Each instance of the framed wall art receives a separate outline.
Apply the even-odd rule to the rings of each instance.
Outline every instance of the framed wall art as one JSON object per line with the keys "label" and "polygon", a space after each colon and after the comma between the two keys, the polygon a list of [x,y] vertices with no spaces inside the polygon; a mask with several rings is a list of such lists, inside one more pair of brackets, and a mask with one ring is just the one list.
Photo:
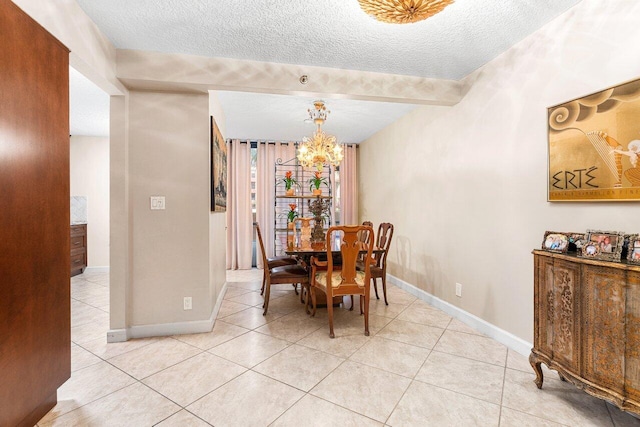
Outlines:
{"label": "framed wall art", "polygon": [[571,101],[548,108],[548,201],[627,201],[640,200],[640,120],[640,80],[635,80]]}
{"label": "framed wall art", "polygon": [[640,235],[636,234],[637,235],[630,235],[629,242],[627,260],[631,263],[640,264]]}
{"label": "framed wall art", "polygon": [[620,232],[610,231],[588,230],[586,242],[582,248],[582,256],[609,261],[620,261],[622,249],[624,244],[624,233]]}
{"label": "framed wall art", "polygon": [[211,159],[211,211],[222,212],[226,212],[227,190],[227,153],[226,144],[212,115],[211,118],[211,147],[210,151]]}

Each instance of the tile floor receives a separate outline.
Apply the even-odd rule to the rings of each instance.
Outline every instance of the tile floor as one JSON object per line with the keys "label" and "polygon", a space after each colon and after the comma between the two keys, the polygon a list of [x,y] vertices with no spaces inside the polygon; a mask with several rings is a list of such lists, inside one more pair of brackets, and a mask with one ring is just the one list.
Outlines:
{"label": "tile floor", "polygon": [[227,272],[228,290],[212,333],[134,340],[124,343],[107,344],[108,314],[108,274],[86,274],[72,278],[72,377],[59,389],[57,406],[39,422],[38,426],[301,426],[519,426],[640,426],[640,421],[560,380],[547,370],[543,390],[538,390],[533,383],[534,376],[527,359],[396,287],[388,289],[390,305],[372,299],[369,337],[363,336],[363,322],[357,311],[335,310],[336,339],[329,339],[326,309],[319,311],[316,318],[308,318],[290,286],[282,285],[273,289],[269,315],[262,316],[260,290],[261,270]]}

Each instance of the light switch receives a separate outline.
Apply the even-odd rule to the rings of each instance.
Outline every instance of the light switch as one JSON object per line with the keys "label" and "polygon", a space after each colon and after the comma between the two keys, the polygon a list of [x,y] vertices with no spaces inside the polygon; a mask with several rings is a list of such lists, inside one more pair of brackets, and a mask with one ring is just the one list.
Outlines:
{"label": "light switch", "polygon": [[165,210],[165,196],[151,196],[150,199],[150,209],[153,210]]}

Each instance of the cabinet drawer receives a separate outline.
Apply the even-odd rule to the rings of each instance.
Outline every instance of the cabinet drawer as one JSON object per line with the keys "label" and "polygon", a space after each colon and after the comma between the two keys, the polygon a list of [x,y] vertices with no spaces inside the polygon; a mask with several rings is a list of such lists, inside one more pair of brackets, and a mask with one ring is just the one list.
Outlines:
{"label": "cabinet drawer", "polygon": [[70,247],[72,251],[75,249],[85,248],[86,246],[86,236],[82,235],[75,235],[74,237],[73,233],[71,236]]}
{"label": "cabinet drawer", "polygon": [[86,266],[86,254],[84,253],[79,253],[81,254],[72,255],[70,259],[71,271],[78,269],[83,268]]}
{"label": "cabinet drawer", "polygon": [[77,236],[86,236],[86,224],[82,224],[78,225],[71,225],[70,228],[70,232],[72,237]]}

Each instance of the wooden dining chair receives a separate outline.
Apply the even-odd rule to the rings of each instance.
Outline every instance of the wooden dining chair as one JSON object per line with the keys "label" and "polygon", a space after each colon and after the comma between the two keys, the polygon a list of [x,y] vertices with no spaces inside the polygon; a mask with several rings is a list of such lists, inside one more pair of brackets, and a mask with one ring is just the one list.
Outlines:
{"label": "wooden dining chair", "polygon": [[[369,226],[333,226],[327,232],[327,249],[326,253],[327,261],[319,261],[316,257],[311,257],[311,280],[310,287],[312,303],[312,317],[316,312],[316,290],[322,290],[326,295],[329,320],[330,338],[334,338],[333,317],[333,308],[332,301],[334,296],[361,295],[364,305],[364,312],[365,336],[369,336],[369,327],[370,263],[365,261],[363,270],[356,269],[356,264],[363,246],[359,239],[359,232],[365,231],[373,234],[373,228]],[[334,265],[333,254],[331,249],[333,240],[336,233],[341,233],[340,242],[340,251],[342,262],[340,266]],[[371,259],[372,245],[366,245],[366,259]]]}
{"label": "wooden dining chair", "polygon": [[264,269],[263,279],[264,295],[264,310],[263,315],[267,314],[268,309],[271,285],[282,284],[303,285],[309,283],[309,274],[307,270],[301,266],[296,264],[278,265],[273,263],[269,264],[266,254],[262,237],[259,225],[255,223],[263,261]]}
{"label": "wooden dining chair", "polygon": [[[262,264],[265,266],[264,271],[262,284],[261,289],[261,295],[263,295],[265,289],[267,265],[272,268],[281,266],[290,265],[296,265],[297,261],[295,258],[287,256],[276,256],[274,257],[267,257],[267,262]],[[264,245],[260,229],[258,222],[254,222],[258,236],[259,241],[261,250],[264,255]],[[297,294],[297,288],[294,284],[294,288]]]}
{"label": "wooden dining chair", "polygon": [[[358,240],[365,244],[369,244],[371,242],[372,234],[365,231],[362,231],[358,233]],[[371,227],[373,230],[373,223],[370,221],[363,221],[362,225]]]}
{"label": "wooden dining chair", "polygon": [[394,230],[393,224],[389,223],[380,223],[377,236],[376,247],[385,250],[381,253],[377,253],[374,258],[375,260],[375,265],[371,267],[371,279],[373,281],[376,298],[379,299],[377,287],[377,279],[381,278],[382,282],[385,305],[388,305],[386,286],[386,272],[387,264],[386,262]]}

